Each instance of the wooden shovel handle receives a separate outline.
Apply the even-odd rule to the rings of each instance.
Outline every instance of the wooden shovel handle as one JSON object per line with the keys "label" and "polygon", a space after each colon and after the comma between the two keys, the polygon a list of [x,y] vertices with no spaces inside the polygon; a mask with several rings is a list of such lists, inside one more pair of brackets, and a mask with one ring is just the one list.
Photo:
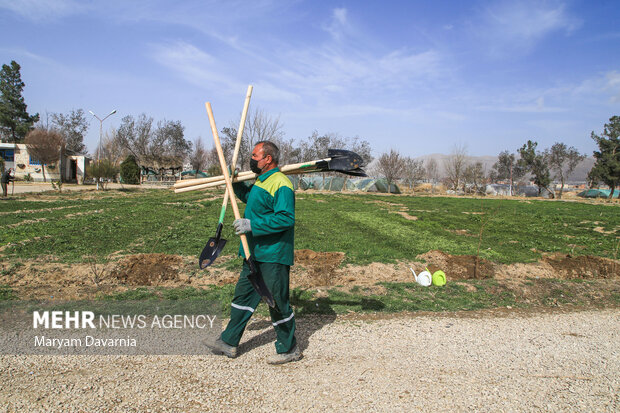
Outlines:
{"label": "wooden shovel handle", "polygon": [[[232,208],[234,213],[235,219],[239,219],[241,218],[236,199],[227,167],[217,130],[210,102],[206,102],[205,104],[210,123],[216,149],[226,185],[227,190],[230,195]],[[245,234],[241,234],[240,236],[246,259],[250,259],[250,249]]]}
{"label": "wooden shovel handle", "polygon": [[[244,129],[251,96],[253,88],[253,86],[249,84],[247,91],[241,118],[236,140],[236,142],[232,158],[231,169],[234,170],[236,166]],[[223,204],[222,208],[226,208],[229,196],[228,190],[226,190],[224,195]]]}

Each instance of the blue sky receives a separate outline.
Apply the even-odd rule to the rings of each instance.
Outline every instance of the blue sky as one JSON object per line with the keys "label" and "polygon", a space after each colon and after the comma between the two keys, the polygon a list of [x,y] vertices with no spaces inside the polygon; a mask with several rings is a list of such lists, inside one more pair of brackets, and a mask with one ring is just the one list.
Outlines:
{"label": "blue sky", "polygon": [[[279,117],[288,138],[304,139],[314,131],[369,140],[376,156],[393,148],[408,156],[450,152],[456,144],[465,145],[470,155],[495,155],[505,149],[514,151],[528,139],[536,140],[543,149],[560,140],[590,155],[595,146],[590,138],[590,131],[600,132],[610,117],[620,113],[620,2],[615,1],[319,1],[255,1],[61,0],[0,0],[0,64],[16,60],[21,66],[29,113],[66,112],[79,107],[103,117],[114,108],[119,112],[104,122],[104,130],[119,125],[123,116],[145,113],[155,119],[181,120],[188,140],[200,136],[210,145],[212,140],[203,102],[211,101],[219,129],[238,120],[248,83],[254,85],[251,107]],[[99,121],[93,120],[85,143],[94,152],[99,136]]]}

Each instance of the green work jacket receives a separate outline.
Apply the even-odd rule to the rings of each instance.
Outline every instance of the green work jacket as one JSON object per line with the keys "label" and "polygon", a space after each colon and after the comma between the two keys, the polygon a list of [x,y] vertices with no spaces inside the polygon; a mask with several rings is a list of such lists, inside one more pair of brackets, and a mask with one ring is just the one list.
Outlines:
{"label": "green work jacket", "polygon": [[[256,261],[292,265],[294,260],[295,195],[292,184],[288,177],[280,172],[279,168],[275,168],[260,175],[254,184],[242,182],[233,184],[235,195],[247,205],[243,216],[251,221],[251,233],[246,234],[250,248],[250,252]],[[239,255],[246,258],[241,244]]]}

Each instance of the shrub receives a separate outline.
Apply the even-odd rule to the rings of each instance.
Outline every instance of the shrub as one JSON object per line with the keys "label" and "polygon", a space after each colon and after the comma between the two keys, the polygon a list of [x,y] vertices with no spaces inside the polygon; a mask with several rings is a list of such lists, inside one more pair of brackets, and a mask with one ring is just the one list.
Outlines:
{"label": "shrub", "polygon": [[106,180],[111,180],[115,178],[118,173],[118,167],[113,164],[112,162],[107,159],[102,159],[91,163],[86,167],[86,174],[91,177],[95,178],[95,181],[100,181],[104,189],[105,189]]}
{"label": "shrub", "polygon": [[137,163],[136,159],[133,155],[129,155],[120,165],[120,172],[121,178],[123,183],[130,184],[139,184],[140,176],[140,169]]}

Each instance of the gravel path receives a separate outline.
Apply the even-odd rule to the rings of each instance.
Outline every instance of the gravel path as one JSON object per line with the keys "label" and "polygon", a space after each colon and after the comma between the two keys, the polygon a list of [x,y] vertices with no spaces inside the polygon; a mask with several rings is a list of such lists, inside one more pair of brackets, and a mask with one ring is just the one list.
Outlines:
{"label": "gravel path", "polygon": [[305,357],[299,362],[281,366],[267,366],[263,360],[272,352],[274,335],[267,321],[257,320],[250,325],[240,349],[242,354],[235,360],[219,356],[146,356],[132,357],[110,356],[0,356],[0,411],[279,411],[585,411],[620,411],[620,309],[566,313],[524,314],[490,312],[443,315],[414,315],[375,320],[338,319],[334,317],[306,318],[298,320],[299,338]]}

